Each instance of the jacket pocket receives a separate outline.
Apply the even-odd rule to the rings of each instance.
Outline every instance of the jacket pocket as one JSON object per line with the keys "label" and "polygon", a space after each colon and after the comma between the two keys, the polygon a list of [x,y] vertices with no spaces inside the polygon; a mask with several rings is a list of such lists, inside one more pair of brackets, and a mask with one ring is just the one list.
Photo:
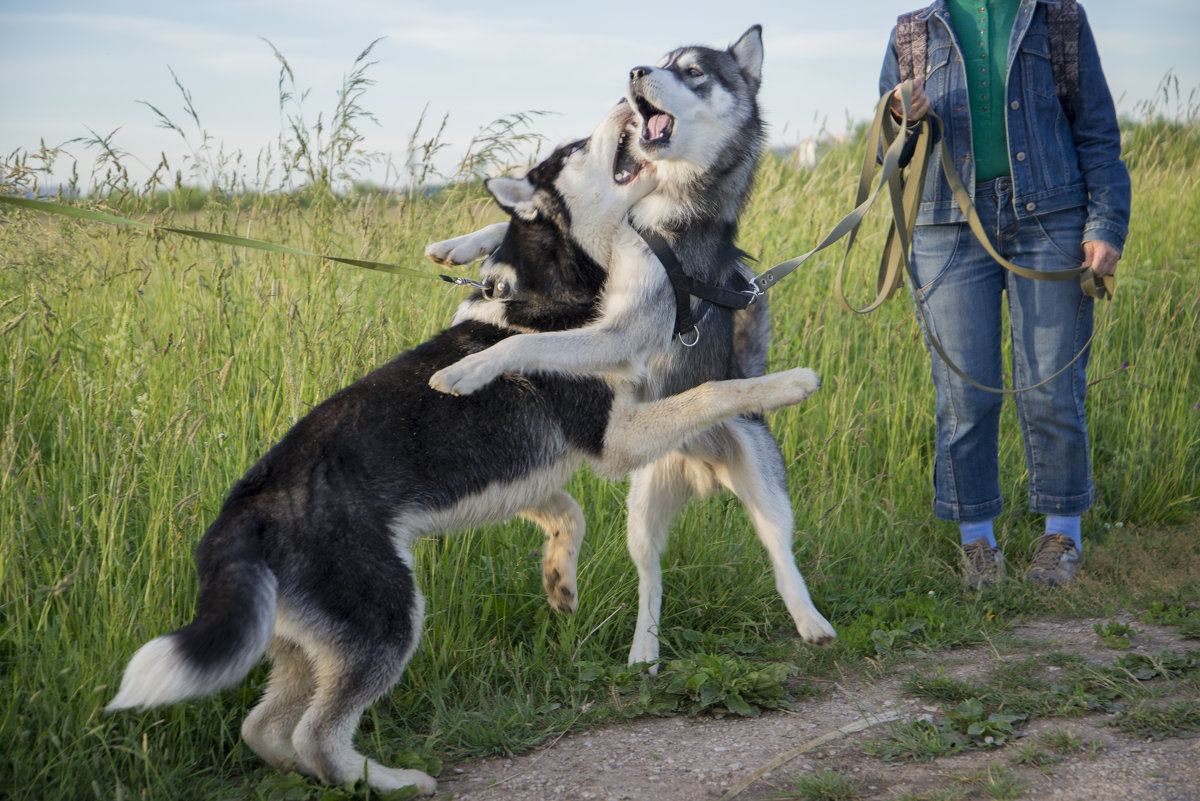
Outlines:
{"label": "jacket pocket", "polygon": [[1044,98],[1056,98],[1049,38],[1045,35],[1030,32],[1023,40],[1020,47],[1020,55],[1025,89]]}

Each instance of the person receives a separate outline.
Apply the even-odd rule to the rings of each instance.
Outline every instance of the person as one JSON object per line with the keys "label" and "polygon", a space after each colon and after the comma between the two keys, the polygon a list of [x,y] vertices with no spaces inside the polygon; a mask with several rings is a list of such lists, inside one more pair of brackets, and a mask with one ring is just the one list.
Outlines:
{"label": "person", "polygon": [[[1004,269],[975,239],[956,203],[938,159],[933,159],[927,176],[912,237],[910,290],[920,309],[936,392],[936,451],[933,468],[935,518],[958,523],[967,585],[977,588],[1003,580],[1006,564],[992,524],[1002,508],[998,451],[1000,413],[1004,396],[978,388],[956,376],[929,346],[929,335],[937,336],[951,360],[980,383],[995,388],[1002,383],[1002,295],[1007,295],[1014,387],[1031,387],[1053,375],[1081,351],[1081,357],[1053,381],[1014,395],[1025,449],[1030,513],[1045,515],[1045,533],[1037,538],[1027,577],[1044,585],[1061,586],[1076,579],[1082,555],[1081,518],[1094,498],[1084,404],[1088,348],[1093,326],[1093,298],[1084,293],[1079,282],[1031,280]],[[1052,61],[1055,48],[1069,47],[1059,30],[1052,36],[1046,9],[1061,0],[938,0],[915,16],[925,27],[926,64],[916,69],[910,121],[933,111],[944,121],[944,142],[995,249],[1010,262],[1036,271],[1088,266],[1096,277],[1114,275],[1127,233],[1131,198],[1129,173],[1120,158],[1121,139],[1115,108],[1086,15],[1078,5],[1077,87],[1070,97],[1058,98]],[[897,122],[901,115],[900,70],[897,33],[894,27],[880,75],[880,96],[893,93],[889,106]]]}

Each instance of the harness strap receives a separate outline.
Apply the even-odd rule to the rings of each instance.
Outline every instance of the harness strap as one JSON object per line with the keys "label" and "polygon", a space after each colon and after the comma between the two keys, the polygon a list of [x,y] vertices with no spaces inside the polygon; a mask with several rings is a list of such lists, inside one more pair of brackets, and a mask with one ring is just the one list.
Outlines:
{"label": "harness strap", "polygon": [[900,79],[903,83],[916,77],[924,78],[927,70],[927,27],[925,22],[917,19],[923,10],[903,14],[897,19],[895,47],[899,56]]}
{"label": "harness strap", "polygon": [[[712,305],[738,310],[748,307],[760,293],[740,274],[731,275],[731,283],[740,283],[743,288],[730,288],[709,284],[685,273],[681,263],[665,238],[656,231],[639,231],[639,234],[663,266],[673,290],[676,304],[676,316],[674,333],[686,346],[694,345],[698,339],[688,343],[683,338],[684,333],[695,332],[698,338],[698,325]],[[696,315],[692,310],[691,297],[699,298],[702,302]]]}
{"label": "harness strap", "polygon": [[1069,108],[1078,90],[1079,48],[1079,11],[1076,0],[1060,0],[1059,4],[1046,6],[1047,23],[1051,46],[1051,60],[1057,94],[1065,109]]}

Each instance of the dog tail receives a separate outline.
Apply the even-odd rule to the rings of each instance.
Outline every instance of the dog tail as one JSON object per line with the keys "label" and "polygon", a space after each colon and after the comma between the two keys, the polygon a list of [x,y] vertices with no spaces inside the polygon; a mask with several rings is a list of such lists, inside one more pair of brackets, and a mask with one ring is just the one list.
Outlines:
{"label": "dog tail", "polygon": [[149,641],[134,654],[125,671],[118,693],[106,708],[107,712],[134,707],[144,708],[177,702],[214,692],[240,682],[262,656],[274,632],[278,583],[263,554],[262,523],[249,514],[238,515],[222,513],[210,528],[197,549],[196,561],[200,584],[196,615],[190,624]]}

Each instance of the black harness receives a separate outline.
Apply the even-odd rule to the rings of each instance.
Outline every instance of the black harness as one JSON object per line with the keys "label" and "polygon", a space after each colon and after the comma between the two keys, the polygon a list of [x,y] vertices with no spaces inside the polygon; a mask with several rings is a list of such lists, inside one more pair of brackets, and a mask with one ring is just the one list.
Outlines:
{"label": "black harness", "polygon": [[[676,314],[673,334],[685,347],[694,347],[699,341],[699,324],[713,305],[735,310],[745,309],[763,293],[759,287],[737,272],[730,274],[727,286],[718,286],[701,281],[685,273],[681,263],[665,238],[657,232],[645,232],[638,230],[639,234],[654,254],[666,273],[675,296]],[[486,299],[504,302],[519,301],[522,296],[516,287],[505,281],[478,281],[467,278],[442,275],[443,280],[454,284],[472,286],[480,290]],[[691,300],[694,296],[702,301],[694,311]],[[690,341],[685,335],[692,334]]]}
{"label": "black harness", "polygon": [[[713,305],[736,310],[744,309],[754,302],[762,292],[739,273],[731,273],[728,283],[732,286],[717,286],[703,282],[685,273],[679,260],[664,237],[656,232],[644,232],[639,230],[639,234],[663,266],[674,292],[676,304],[676,315],[674,334],[684,346],[693,347],[699,340],[698,325]],[[697,310],[693,311],[691,297],[699,298],[701,302]],[[689,333],[694,335],[690,342],[684,336]]]}

